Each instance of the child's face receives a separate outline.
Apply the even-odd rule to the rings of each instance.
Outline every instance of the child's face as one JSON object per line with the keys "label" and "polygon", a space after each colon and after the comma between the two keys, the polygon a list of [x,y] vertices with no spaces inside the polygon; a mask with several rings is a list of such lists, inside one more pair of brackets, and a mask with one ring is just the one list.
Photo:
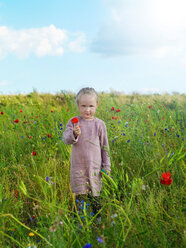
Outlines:
{"label": "child's face", "polygon": [[96,97],[93,95],[87,94],[83,94],[82,96],[81,94],[79,101],[79,105],[78,105],[81,115],[84,119],[86,119],[90,120],[94,118],[94,115],[96,111],[97,107]]}

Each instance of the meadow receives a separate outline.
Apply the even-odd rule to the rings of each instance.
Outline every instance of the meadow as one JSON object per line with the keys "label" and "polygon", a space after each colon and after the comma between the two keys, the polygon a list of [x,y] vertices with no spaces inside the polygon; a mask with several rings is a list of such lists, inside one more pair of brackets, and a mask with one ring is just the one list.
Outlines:
{"label": "meadow", "polygon": [[96,223],[96,216],[92,215],[90,203],[83,203],[82,213],[76,212],[74,207],[75,199],[70,187],[70,162],[71,146],[65,145],[62,140],[64,130],[69,119],[79,114],[75,104],[75,94],[63,91],[55,95],[45,94],[39,94],[35,91],[26,95],[0,95],[0,247],[12,248],[16,247],[33,248],[46,247],[65,248],[69,247],[80,248],[90,248],[105,247],[122,248],[145,247],[155,248],[184,247],[185,236],[186,232],[184,228],[185,205],[186,201],[184,192],[185,160],[186,147],[184,142],[186,98],[185,94],[143,95],[126,95],[115,92],[107,93],[99,93],[100,103],[95,115],[106,123],[110,149],[109,154],[111,161],[111,173],[110,177],[103,173],[101,197],[103,208],[101,209],[102,219],[102,224]]}

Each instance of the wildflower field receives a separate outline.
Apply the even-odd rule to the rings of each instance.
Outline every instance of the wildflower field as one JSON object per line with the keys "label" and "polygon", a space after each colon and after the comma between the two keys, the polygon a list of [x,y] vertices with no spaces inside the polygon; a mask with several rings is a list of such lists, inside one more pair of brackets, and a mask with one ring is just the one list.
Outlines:
{"label": "wildflower field", "polygon": [[186,98],[185,94],[161,95],[125,95],[114,93],[99,93],[100,102],[95,116],[104,121],[106,125],[110,149],[109,153],[111,161],[111,175],[102,174],[102,183],[101,200],[103,206],[101,210],[102,223],[96,223],[96,216],[92,215],[91,204],[82,201],[82,212],[77,212],[74,207],[75,199],[70,187],[70,161],[71,147],[64,144],[62,140],[63,132],[69,119],[79,114],[75,105],[75,95],[63,91],[55,95],[33,93],[26,95],[0,96],[0,247],[6,248],[21,247],[26,247],[85,248],[110,247],[115,248],[152,247],[184,247],[185,232],[184,227],[184,218],[185,210],[184,185],[185,155],[184,136],[186,125],[185,120]]}

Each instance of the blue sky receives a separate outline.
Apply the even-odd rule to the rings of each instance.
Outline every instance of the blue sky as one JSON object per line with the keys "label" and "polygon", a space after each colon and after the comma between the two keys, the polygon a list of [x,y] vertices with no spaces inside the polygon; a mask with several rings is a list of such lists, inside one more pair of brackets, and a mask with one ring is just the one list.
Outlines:
{"label": "blue sky", "polygon": [[44,0],[35,0],[29,1],[19,0],[15,1],[9,0],[0,0],[0,94],[30,93],[35,89],[39,92],[56,93],[64,90],[76,92],[83,87],[93,87],[98,91],[109,92],[113,90],[129,93],[135,92],[142,93],[156,93],[173,92],[186,93],[186,4],[185,0],[78,0]]}

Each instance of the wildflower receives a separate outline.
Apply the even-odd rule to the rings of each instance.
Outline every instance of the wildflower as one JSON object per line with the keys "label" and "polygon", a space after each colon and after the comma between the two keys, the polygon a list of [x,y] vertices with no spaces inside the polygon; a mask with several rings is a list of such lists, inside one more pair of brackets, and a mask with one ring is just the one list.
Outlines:
{"label": "wildflower", "polygon": [[166,107],[166,105],[163,105],[163,107]]}
{"label": "wildflower", "polygon": [[174,131],[174,129],[171,130]]}
{"label": "wildflower", "polygon": [[2,115],[5,113],[1,112],[1,116]]}
{"label": "wildflower", "polygon": [[18,190],[14,190],[14,194],[16,198],[17,196],[18,198],[19,194]]}
{"label": "wildflower", "polygon": [[40,117],[38,116],[37,114],[36,118]]}
{"label": "wildflower", "polygon": [[37,152],[33,151],[32,155],[35,156],[37,155]]}
{"label": "wildflower", "polygon": [[119,118],[117,117],[113,118],[116,120]]}
{"label": "wildflower", "polygon": [[129,140],[126,142],[129,143],[131,141]]}
{"label": "wildflower", "polygon": [[116,112],[120,112],[120,109],[119,109],[117,110],[116,111]]}
{"label": "wildflower", "polygon": [[50,177],[47,176],[46,178],[46,182],[50,180]]}
{"label": "wildflower", "polygon": [[20,110],[21,113],[24,111]]}
{"label": "wildflower", "polygon": [[162,173],[162,179],[159,180],[161,180],[161,184],[170,185],[172,182],[171,176],[170,172],[166,172],[168,173]]}
{"label": "wildflower", "polygon": [[14,123],[18,123],[19,121],[17,118],[14,122]]}
{"label": "wildflower", "polygon": [[31,232],[29,234],[30,237],[34,236],[34,234],[35,233]]}
{"label": "wildflower", "polygon": [[53,113],[53,110],[51,110],[51,113]]}
{"label": "wildflower", "polygon": [[70,109],[67,109],[67,113],[69,110]]}
{"label": "wildflower", "polygon": [[111,111],[114,111],[114,107],[113,108],[112,106]]}
{"label": "wildflower", "polygon": [[97,239],[98,242],[102,244],[103,243],[103,239],[102,238],[98,236]]}
{"label": "wildflower", "polygon": [[57,229],[55,225],[54,225],[50,227],[49,231],[52,232],[56,232]]}
{"label": "wildflower", "polygon": [[162,117],[163,121],[165,118],[166,117]]}
{"label": "wildflower", "polygon": [[152,107],[152,105],[147,106],[149,107],[150,110]]}
{"label": "wildflower", "polygon": [[73,124],[80,122],[78,121],[80,120],[76,117],[75,117],[71,120]]}
{"label": "wildflower", "polygon": [[33,138],[31,137],[33,136],[29,136],[29,139]]}
{"label": "wildflower", "polygon": [[114,116],[112,116],[112,119],[114,119]]}
{"label": "wildflower", "polygon": [[25,124],[28,122],[26,121],[22,122]]}
{"label": "wildflower", "polygon": [[156,136],[156,133],[154,131],[154,136]]}
{"label": "wildflower", "polygon": [[92,246],[92,245],[88,243],[82,248],[91,248]]}
{"label": "wildflower", "polygon": [[177,137],[180,137],[180,135],[177,135]]}
{"label": "wildflower", "polygon": [[60,123],[60,126],[62,126],[62,123]]}
{"label": "wildflower", "polygon": [[47,134],[47,137],[49,138],[53,137],[49,134]]}

